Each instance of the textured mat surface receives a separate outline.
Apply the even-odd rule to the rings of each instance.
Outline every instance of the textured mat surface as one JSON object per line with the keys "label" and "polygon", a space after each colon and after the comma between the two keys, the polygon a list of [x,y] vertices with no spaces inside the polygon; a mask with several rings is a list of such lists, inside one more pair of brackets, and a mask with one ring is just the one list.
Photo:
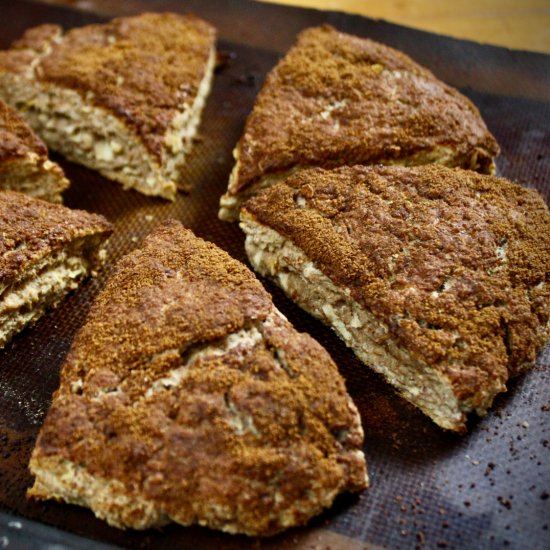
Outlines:
{"label": "textured mat surface", "polygon": [[[110,544],[131,547],[171,548],[192,544],[198,548],[276,547],[341,548],[387,547],[392,548],[550,548],[550,350],[547,346],[533,371],[510,383],[508,393],[499,397],[487,417],[471,421],[469,434],[462,437],[442,432],[421,413],[395,395],[390,387],[355,359],[352,353],[326,328],[295,307],[275,286],[265,283],[277,305],[301,331],[307,331],[324,344],[338,364],[362,416],[366,434],[365,445],[372,487],[358,497],[342,496],[330,510],[307,527],[264,541],[224,535],[200,528],[169,527],[160,531],[122,532],[108,527],[85,509],[52,502],[36,503],[26,501],[25,490],[32,482],[26,466],[36,436],[58,382],[59,367],[95,295],[118,258],[135,247],[163,219],[174,216],[200,236],[217,244],[244,262],[243,236],[237,226],[217,221],[218,203],[233,163],[231,153],[263,78],[303,27],[328,21],[342,30],[377,39],[404,50],[445,81],[458,87],[476,103],[503,150],[497,162],[500,174],[542,191],[548,202],[550,194],[550,56],[515,52],[441,37],[358,17],[250,3],[245,0],[137,1],[111,3],[108,15],[153,10],[195,11],[218,27],[220,34],[219,50],[226,54],[227,62],[217,73],[188,173],[195,190],[171,203],[124,191],[95,173],[58,158],[73,183],[65,199],[67,205],[105,214],[116,226],[109,247],[109,262],[101,274],[66,299],[62,306],[13,340],[0,354],[0,510]],[[98,21],[97,15],[15,0],[0,0],[0,47],[7,47],[25,28],[44,22],[56,22],[68,27]],[[17,519],[0,522],[0,547],[9,537]],[[45,540],[32,530],[32,522],[24,521],[20,528],[29,532],[29,540]],[[26,538],[18,531],[19,543]]]}

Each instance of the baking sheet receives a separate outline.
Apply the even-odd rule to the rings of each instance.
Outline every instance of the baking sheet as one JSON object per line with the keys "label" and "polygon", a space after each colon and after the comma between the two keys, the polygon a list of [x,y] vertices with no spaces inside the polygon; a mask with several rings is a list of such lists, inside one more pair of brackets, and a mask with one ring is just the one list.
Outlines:
{"label": "baking sheet", "polygon": [[[188,177],[195,187],[191,195],[180,195],[174,204],[125,191],[96,173],[58,158],[73,184],[65,196],[65,204],[103,214],[115,223],[115,233],[109,244],[109,262],[98,278],[88,281],[59,308],[17,337],[0,354],[0,510],[10,515],[0,522],[0,545],[48,544],[43,531],[38,534],[29,519],[100,542],[128,547],[265,548],[292,547],[352,548],[377,547],[402,548],[550,548],[550,350],[547,346],[533,371],[510,383],[508,393],[497,397],[492,411],[483,419],[472,419],[466,437],[446,433],[393,393],[391,388],[358,361],[330,331],[295,307],[276,287],[264,281],[276,304],[299,330],[307,331],[323,343],[338,364],[361,414],[365,431],[365,448],[372,486],[360,496],[340,496],[332,508],[309,525],[265,541],[227,535],[197,527],[170,526],[162,530],[139,532],[113,530],[85,509],[53,502],[39,503],[26,501],[25,491],[32,481],[26,467],[34,441],[57,385],[60,365],[99,288],[118,257],[131,250],[162,220],[174,216],[202,237],[214,242],[239,259],[246,262],[241,231],[234,225],[217,221],[218,198],[224,191],[233,162],[231,154],[264,76],[291,44],[300,28],[327,21],[342,30],[377,39],[404,50],[474,100],[503,149],[497,163],[500,174],[541,190],[548,202],[550,185],[550,57],[473,44],[349,15],[266,5],[240,0],[97,2],[97,4],[106,16],[150,10],[193,11],[218,27],[220,36],[219,48],[227,62],[218,72],[203,118],[199,140],[190,159]],[[102,16],[18,0],[0,0],[0,47],[7,47],[25,28],[44,22],[56,22],[68,27],[102,20]],[[72,539],[61,536],[58,543],[73,547]]]}

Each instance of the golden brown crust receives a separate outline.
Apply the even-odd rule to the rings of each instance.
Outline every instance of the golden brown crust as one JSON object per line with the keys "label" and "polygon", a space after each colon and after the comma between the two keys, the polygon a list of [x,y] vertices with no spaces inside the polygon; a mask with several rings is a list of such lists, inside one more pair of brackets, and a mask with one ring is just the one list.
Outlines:
{"label": "golden brown crust", "polygon": [[26,157],[29,153],[34,153],[44,160],[47,158],[47,149],[45,145],[36,135],[24,120],[12,109],[0,100],[0,163],[13,159]]}
{"label": "golden brown crust", "polygon": [[164,137],[175,115],[181,111],[183,104],[191,105],[203,78],[208,59],[215,42],[215,29],[197,17],[166,13],[146,13],[138,16],[115,19],[109,23],[73,29],[62,35],[61,29],[54,25],[45,25],[31,29],[7,51],[0,54],[0,70],[22,73],[29,70],[29,64],[35,60],[34,77],[46,84],[52,84],[81,92],[92,104],[105,108],[135,130],[149,151],[160,159],[164,144]]}
{"label": "golden brown crust", "polygon": [[550,214],[542,198],[535,192],[502,179],[473,172],[431,165],[417,168],[354,166],[332,170],[314,169],[301,172],[282,183],[263,192],[245,203],[244,210],[259,222],[272,228],[292,241],[339,287],[349,289],[352,297],[388,327],[387,337],[442,373],[451,383],[458,400],[468,400],[475,408],[488,388],[497,387],[535,360],[537,352],[549,337],[550,298]]}
{"label": "golden brown crust", "polygon": [[58,203],[62,202],[61,192],[68,187],[70,183],[65,177],[63,170],[59,165],[49,160],[47,147],[27,123],[16,111],[0,100],[0,190],[12,190],[25,193],[33,197]]}
{"label": "golden brown crust", "polygon": [[327,25],[303,31],[292,48],[267,77],[237,147],[239,169],[229,188],[229,194],[236,194],[268,174],[286,171],[295,166],[320,166],[329,168],[347,164],[388,164],[405,159],[407,164],[423,164],[434,160],[420,157],[445,147],[441,155],[449,157],[444,164],[490,172],[492,159],[499,151],[496,141],[488,131],[475,106],[457,91],[438,80],[432,73],[414,62],[403,53],[373,41],[341,33]]}
{"label": "golden brown crust", "polygon": [[102,216],[79,210],[72,210],[63,206],[32,198],[20,193],[9,191],[1,191],[0,196],[0,278],[3,287],[7,286],[13,281],[30,265],[71,243],[73,241],[100,234],[105,238],[112,232],[112,225]]}
{"label": "golden brown crust", "polygon": [[32,74],[33,69],[31,65],[41,57],[49,52],[54,44],[59,41],[62,35],[62,28],[57,25],[51,24],[44,24],[39,26],[28,29],[20,39],[13,42],[9,50],[4,51],[0,51],[0,71],[6,71],[21,74]]}
{"label": "golden brown crust", "polygon": [[[152,503],[155,513],[148,517],[123,518],[114,501],[94,510],[114,525],[144,528],[161,517],[185,524],[198,523],[235,532],[266,535],[305,521],[329,503],[341,490],[359,490],[366,486],[365,460],[359,452],[362,438],[357,412],[348,398],[343,381],[325,350],[307,335],[297,333],[287,321],[275,311],[269,296],[248,269],[213,245],[199,239],[177,222],[167,222],[147,238],[142,248],[121,260],[93,307],[86,324],[77,336],[63,367],[60,386],[39,437],[30,466],[36,472],[53,456],[79,465],[95,478],[121,483],[127,500]],[[238,344],[239,330],[254,340],[251,344]],[[44,498],[41,486],[39,478],[31,494]],[[73,502],[79,493],[73,488]]]}

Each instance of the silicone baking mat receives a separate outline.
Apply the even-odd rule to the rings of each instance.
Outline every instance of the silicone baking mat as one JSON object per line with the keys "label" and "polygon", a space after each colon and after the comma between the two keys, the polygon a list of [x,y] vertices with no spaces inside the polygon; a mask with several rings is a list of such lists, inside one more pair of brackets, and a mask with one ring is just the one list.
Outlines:
{"label": "silicone baking mat", "polygon": [[96,280],[90,280],[65,300],[61,307],[21,334],[0,353],[0,512],[0,547],[92,547],[100,543],[127,547],[264,548],[530,548],[550,548],[550,351],[543,352],[533,370],[509,384],[509,392],[498,397],[491,412],[484,419],[471,419],[467,436],[457,436],[440,430],[418,411],[395,395],[391,388],[358,361],[329,330],[299,310],[276,287],[264,281],[279,308],[301,331],[307,331],[323,343],[336,361],[361,414],[365,431],[365,448],[372,486],[359,496],[341,496],[329,510],[306,526],[266,540],[226,535],[203,528],[174,526],[144,532],[120,531],[109,527],[86,509],[54,502],[39,503],[26,501],[25,492],[32,480],[26,466],[38,431],[58,383],[59,367],[97,292],[117,259],[132,249],[162,220],[174,216],[201,237],[211,240],[242,261],[246,261],[240,228],[217,220],[218,199],[224,191],[232,164],[232,151],[264,77],[304,27],[329,22],[341,30],[379,40],[403,50],[474,100],[503,149],[497,165],[500,174],[540,190],[549,200],[550,178],[550,56],[517,52],[442,37],[355,16],[261,4],[241,0],[86,2],[99,13],[84,12],[18,0],[0,0],[0,47],[6,47],[28,27],[44,22],[56,22],[67,28],[105,19],[109,16],[152,10],[193,11],[219,28],[219,51],[224,62],[217,72],[187,175],[194,191],[172,203],[125,191],[93,172],[58,158],[73,183],[64,198],[67,205],[105,214],[116,226],[109,245],[109,262]]}

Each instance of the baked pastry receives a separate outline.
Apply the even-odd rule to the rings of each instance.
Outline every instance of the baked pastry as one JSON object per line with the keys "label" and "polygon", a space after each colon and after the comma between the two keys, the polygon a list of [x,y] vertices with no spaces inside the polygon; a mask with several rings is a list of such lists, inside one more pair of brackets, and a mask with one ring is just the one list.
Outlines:
{"label": "baked pastry", "polygon": [[145,194],[174,199],[178,183],[186,187],[182,180],[186,153],[190,150],[212,79],[215,54],[215,29],[196,17],[165,13],[146,13],[138,16],[115,19],[108,23],[77,28],[64,33],[59,26],[46,24],[30,29],[6,51],[0,52],[0,97],[18,109],[51,149],[59,152],[69,159],[94,169],[111,179]]}
{"label": "baked pastry", "polygon": [[26,326],[38,320],[49,307],[53,307],[72,289],[76,288],[81,280],[101,265],[103,254],[99,247],[111,232],[111,224],[101,216],[42,201],[17,192],[0,190],[0,286],[1,290],[0,309],[0,347],[4,347],[9,340]]}
{"label": "baked pastry", "polygon": [[61,202],[61,192],[69,186],[69,182],[65,177],[62,169],[58,164],[49,160],[46,146],[34,133],[25,121],[12,109],[0,100],[0,189],[20,191],[32,196],[53,202]]}
{"label": "baked pastry", "polygon": [[436,165],[417,167],[343,167],[334,170],[314,169],[302,171],[245,202],[241,214],[241,228],[246,232],[246,252],[256,271],[274,280],[296,303],[331,327],[362,361],[378,372],[404,396],[443,428],[464,432],[467,413],[474,411],[483,416],[497,393],[505,391],[508,378],[531,366],[549,335],[550,300],[550,214],[542,198],[535,192],[500,178]]}
{"label": "baked pastry", "polygon": [[440,81],[428,70],[417,64],[401,52],[379,43],[339,32],[327,25],[302,31],[295,44],[267,77],[245,126],[244,132],[234,151],[236,162],[230,178],[227,193],[221,198],[220,219],[237,220],[240,203],[246,198],[305,167],[334,168],[338,166],[358,164],[415,165],[435,163],[472,169],[486,174],[494,171],[493,157],[498,154],[499,148],[474,105],[456,90]]}
{"label": "baked pastry", "polygon": [[77,336],[62,369],[61,382],[32,454],[30,469],[37,479],[28,494],[39,499],[52,498],[86,506],[114,527],[143,529],[173,522],[188,525],[196,523],[234,533],[265,536],[302,523],[331,504],[338,492],[362,490],[367,484],[365,460],[361,448],[363,436],[359,415],[332,360],[324,349],[308,335],[298,333],[275,308],[268,294],[250,271],[219,248],[200,239],[172,220],[153,231],[141,248],[122,259],[93,306],[86,323]]}

